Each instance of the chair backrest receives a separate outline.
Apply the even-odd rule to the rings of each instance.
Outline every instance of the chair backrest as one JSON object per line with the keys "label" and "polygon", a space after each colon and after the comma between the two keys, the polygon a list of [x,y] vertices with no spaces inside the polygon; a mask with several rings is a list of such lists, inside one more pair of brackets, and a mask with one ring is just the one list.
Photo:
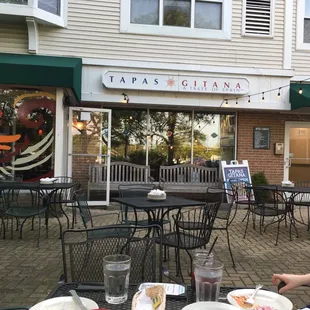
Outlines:
{"label": "chair backrest", "polygon": [[[22,213],[26,215],[26,208],[38,208],[38,210],[43,207],[43,200],[42,199],[39,184],[34,184],[30,187],[25,186],[23,183],[16,182],[10,184],[9,188],[4,189],[2,190],[3,202],[5,206],[5,209],[24,208]],[[47,208],[47,204],[44,207]]]}
{"label": "chair backrest", "polygon": [[228,180],[230,186],[228,187],[230,188],[235,201],[237,202],[240,201],[244,201],[254,199],[254,193],[252,189],[251,188],[247,188],[247,186],[252,186],[249,183],[238,179],[232,179]]}
{"label": "chair backrest", "polygon": [[220,206],[221,202],[219,201],[212,203],[208,203],[204,206],[196,207],[189,210],[184,211],[180,210],[177,214],[173,215],[175,222],[175,228],[177,233],[179,246],[191,249],[199,248],[203,246],[209,242],[216,216]]}
{"label": "chair backrest", "polygon": [[[114,225],[82,230],[66,230],[62,236],[62,248],[64,272],[66,282],[103,282],[104,277],[103,270],[103,256],[122,253],[131,256],[131,261],[130,284],[138,284],[142,282],[161,282],[162,278],[162,229],[159,225],[139,226],[139,231],[135,226],[121,225]],[[156,234],[146,237],[145,234],[150,229],[156,229]],[[92,239],[87,236],[95,234],[98,238]]]}
{"label": "chair backrest", "polygon": [[55,182],[62,183],[72,183],[72,185],[70,188],[62,189],[58,189],[53,196],[53,202],[63,202],[63,201],[68,203],[73,202],[75,192],[81,188],[81,184],[73,179],[72,177],[64,176],[58,176],[54,178],[58,180]]}
{"label": "chair backrest", "polygon": [[224,202],[226,198],[226,192],[224,188],[212,187],[208,187],[206,193],[205,198],[205,202],[208,203],[220,202]]}
{"label": "chair backrest", "polygon": [[155,185],[151,183],[147,183],[149,184],[132,184],[120,185],[118,186],[119,192],[119,196],[122,197],[129,197],[146,196],[148,192],[155,188]]}
{"label": "chair backrest", "polygon": [[88,205],[87,198],[86,194],[77,192],[75,192],[74,197],[75,201],[76,200],[78,208],[80,212],[81,217],[85,228],[89,228],[93,227],[93,222],[91,213]]}
{"label": "chair backrest", "polygon": [[[133,184],[119,185],[118,190],[119,188],[119,197],[146,197],[149,192],[156,187],[155,186],[155,185],[151,183],[147,183],[149,184]],[[121,222],[127,223],[128,219],[128,212],[132,212],[134,208],[121,204],[120,207],[121,218]],[[140,212],[144,210],[139,210],[139,212]]]}

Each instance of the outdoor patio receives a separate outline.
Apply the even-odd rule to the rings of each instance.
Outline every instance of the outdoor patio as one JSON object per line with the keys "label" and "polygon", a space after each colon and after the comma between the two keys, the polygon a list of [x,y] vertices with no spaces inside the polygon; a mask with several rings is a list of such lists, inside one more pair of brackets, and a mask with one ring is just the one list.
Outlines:
{"label": "outdoor patio", "polygon": [[[289,241],[289,228],[284,227],[284,222],[281,223],[279,246],[274,246],[275,240],[276,225],[269,227],[266,233],[260,235],[258,229],[254,230],[249,227],[246,239],[242,239],[246,223],[241,221],[243,220],[246,210],[239,210],[237,215],[230,229],[231,240],[233,252],[237,267],[233,269],[228,250],[225,232],[213,231],[212,240],[217,234],[219,238],[215,248],[215,254],[225,266],[223,285],[238,286],[253,286],[259,283],[272,290],[276,290],[271,283],[271,277],[273,273],[306,273],[310,272],[309,264],[310,260],[310,241],[306,226],[299,224],[297,226],[300,236]],[[32,305],[44,299],[55,286],[62,272],[62,259],[58,224],[55,219],[51,219],[47,239],[43,228],[39,248],[36,246],[37,236],[37,227],[31,232],[30,220],[24,228],[24,240],[19,240],[16,230],[12,240],[8,231],[6,240],[0,239],[1,260],[0,269],[0,306]],[[285,295],[292,300],[296,308],[310,303],[310,289],[302,288]],[[175,274],[175,264],[171,250],[170,262],[164,263],[171,273]],[[183,272],[189,285],[190,279],[185,270],[189,268],[187,255],[184,255],[184,265]],[[104,216],[97,218],[96,226],[110,224],[99,220],[104,220]],[[105,214],[104,210],[91,210],[95,214]],[[77,227],[82,227],[79,216]],[[61,218],[63,225],[65,227],[65,219]],[[72,214],[70,209],[67,214]]]}

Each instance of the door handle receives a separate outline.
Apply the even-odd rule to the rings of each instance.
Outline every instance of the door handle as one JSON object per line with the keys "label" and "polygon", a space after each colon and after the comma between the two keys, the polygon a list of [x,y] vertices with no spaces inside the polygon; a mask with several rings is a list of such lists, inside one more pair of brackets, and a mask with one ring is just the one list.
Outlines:
{"label": "door handle", "polygon": [[286,164],[286,168],[290,168],[291,166],[291,159],[290,158],[286,158],[285,163]]}

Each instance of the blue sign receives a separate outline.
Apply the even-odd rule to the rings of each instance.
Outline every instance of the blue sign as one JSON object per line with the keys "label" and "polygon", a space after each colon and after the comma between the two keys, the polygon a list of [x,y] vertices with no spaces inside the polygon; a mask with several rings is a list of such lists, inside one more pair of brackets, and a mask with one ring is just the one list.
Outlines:
{"label": "blue sign", "polygon": [[227,190],[232,192],[232,188],[235,183],[237,190],[238,188],[238,200],[242,199],[246,200],[247,198],[247,191],[245,188],[246,185],[251,183],[251,180],[248,165],[226,165],[228,166],[223,166],[223,176],[225,183],[225,187]]}

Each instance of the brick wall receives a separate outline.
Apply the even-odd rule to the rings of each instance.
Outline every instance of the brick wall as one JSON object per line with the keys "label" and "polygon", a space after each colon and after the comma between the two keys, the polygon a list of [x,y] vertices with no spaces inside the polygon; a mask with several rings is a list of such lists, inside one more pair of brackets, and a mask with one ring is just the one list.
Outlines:
{"label": "brick wall", "polygon": [[[284,155],[274,155],[274,143],[284,143],[285,135],[285,121],[291,121],[310,122],[310,115],[288,114],[253,112],[239,112],[238,117],[237,132],[238,136],[237,149],[237,159],[239,162],[243,160],[248,160],[251,174],[261,171],[264,171],[267,178],[270,184],[275,183],[279,183],[283,180],[284,166]],[[270,150],[253,149],[253,127],[270,127]]]}

